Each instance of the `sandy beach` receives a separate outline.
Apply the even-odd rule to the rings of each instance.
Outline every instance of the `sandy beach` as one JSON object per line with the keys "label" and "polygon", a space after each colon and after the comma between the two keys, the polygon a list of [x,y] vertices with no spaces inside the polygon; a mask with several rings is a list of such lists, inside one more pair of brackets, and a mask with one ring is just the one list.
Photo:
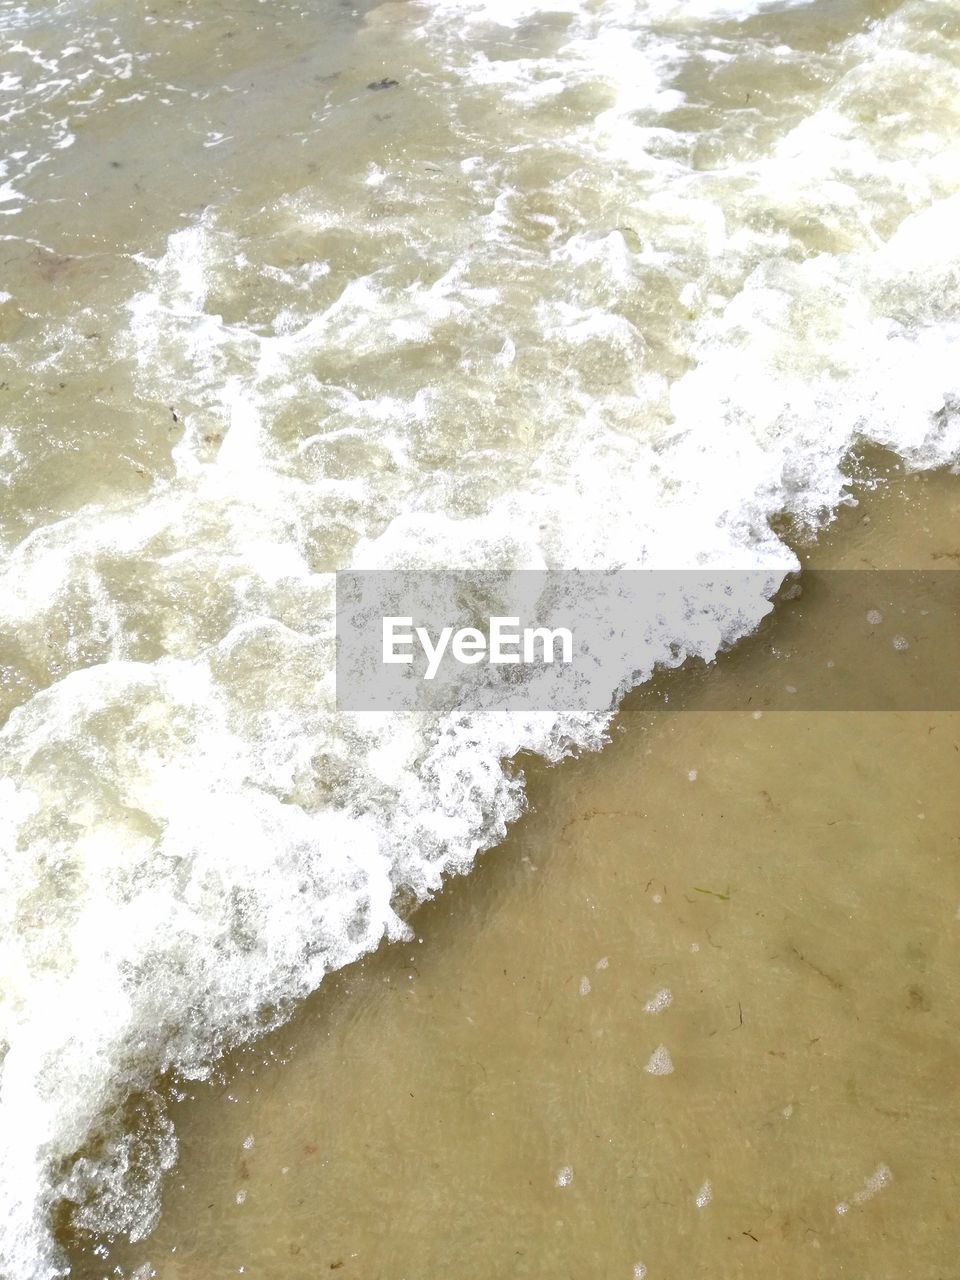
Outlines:
{"label": "sandy beach", "polygon": [[[326,1274],[395,1280],[450,1275],[465,1280],[520,1276],[709,1277],[948,1276],[955,1256],[959,1115],[954,1066],[960,1044],[956,957],[960,936],[960,717],[958,713],[653,711],[636,696],[621,709],[608,748],[548,770],[528,762],[530,809],[505,842],[412,918],[415,935],[332,977],[281,1032],[223,1063],[216,1082],[196,1088],[172,1110],[183,1147],[154,1236],[139,1246],[75,1251],[75,1275],[93,1280],[113,1267],[163,1280],[217,1280],[242,1273],[270,1280]],[[960,552],[960,484],[948,472],[905,478],[893,469],[802,556],[806,568],[941,568]],[[784,640],[774,621],[763,643],[721,656],[709,684],[748,687]],[[810,613],[801,640],[818,663],[839,659],[836,617]],[[957,672],[939,672],[946,690]]]}
{"label": "sandy beach", "polygon": [[[957,1258],[960,670],[960,12],[952,0],[156,0],[0,0],[0,1280],[515,1280],[953,1280]],[[342,586],[351,574],[386,574],[388,597],[412,573],[449,574],[451,617],[424,616],[434,633],[486,647],[527,571],[553,579],[524,622],[571,604],[571,685],[594,700],[536,702],[560,667],[527,659],[506,670],[493,711],[455,682],[395,713],[348,700],[344,672],[377,695],[379,611],[355,588],[367,649],[344,665]],[[703,595],[635,609],[617,577],[663,573],[711,577]],[[583,581],[613,589],[590,620]]]}

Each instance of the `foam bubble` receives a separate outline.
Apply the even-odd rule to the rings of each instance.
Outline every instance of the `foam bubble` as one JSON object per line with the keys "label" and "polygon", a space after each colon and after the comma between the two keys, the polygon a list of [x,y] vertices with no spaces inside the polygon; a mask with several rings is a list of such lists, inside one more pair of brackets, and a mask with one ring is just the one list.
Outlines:
{"label": "foam bubble", "polygon": [[644,1004],[644,1011],[650,1014],[656,1014],[661,1012],[672,1005],[673,1001],[672,993],[666,988],[662,988],[649,1000]]}
{"label": "foam bubble", "polygon": [[649,1074],[656,1076],[665,1076],[673,1073],[674,1067],[671,1055],[666,1046],[661,1044],[652,1053],[644,1069]]}

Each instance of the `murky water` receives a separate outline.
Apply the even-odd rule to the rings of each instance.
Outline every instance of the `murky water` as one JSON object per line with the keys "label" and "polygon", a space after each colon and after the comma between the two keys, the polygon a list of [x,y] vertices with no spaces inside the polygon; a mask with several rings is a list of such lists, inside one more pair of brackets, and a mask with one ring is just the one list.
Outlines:
{"label": "murky water", "polygon": [[[616,1276],[741,1275],[950,1275],[960,1237],[957,1211],[960,888],[960,713],[653,711],[640,697],[627,702],[606,751],[545,771],[532,766],[531,812],[501,847],[414,917],[415,941],[387,948],[326,983],[286,1029],[224,1063],[215,1083],[192,1090],[172,1111],[183,1144],[156,1233],[135,1250],[87,1240],[75,1274],[186,1277],[306,1277],[342,1267],[344,1276]],[[822,567],[936,567],[959,550],[960,484],[950,475],[889,484],[867,496],[805,560]],[[755,680],[793,643],[821,664],[846,658],[833,613],[812,608],[793,635],[775,622],[760,642],[722,658],[712,683],[747,698]],[[957,672],[941,669],[945,689]]]}
{"label": "murky water", "polygon": [[[0,1043],[0,1275],[19,1280],[75,1274],[260,1274],[456,1275],[689,1273],[719,1257],[732,1274],[833,1274],[843,1265],[942,1271],[954,1251],[949,947],[954,945],[952,717],[653,716],[644,703],[622,712],[612,748],[549,773],[540,763],[604,742],[606,717],[367,721],[336,710],[333,683],[333,571],[343,567],[764,567],[781,573],[887,450],[924,478],[885,502],[875,545],[846,510],[829,555],[947,567],[956,561],[956,493],[960,390],[960,11],[952,0],[811,4],[438,1],[375,6],[67,1],[2,5],[0,372],[0,711]],[[229,1065],[226,1105],[208,1087],[172,1110],[171,1097],[298,1009],[295,1022]],[[397,916],[497,844],[480,868],[414,917],[421,944]],[[525,758],[536,814],[500,845],[524,803],[512,757]],[[259,1094],[263,1053],[297,1046]],[[765,660],[762,638],[718,674]],[[828,616],[796,643],[830,646]]]}

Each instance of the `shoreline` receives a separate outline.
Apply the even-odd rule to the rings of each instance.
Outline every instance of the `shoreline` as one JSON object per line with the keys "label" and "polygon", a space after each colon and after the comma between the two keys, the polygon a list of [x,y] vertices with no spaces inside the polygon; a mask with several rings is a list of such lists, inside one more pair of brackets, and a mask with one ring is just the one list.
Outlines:
{"label": "shoreline", "polygon": [[[159,1280],[235,1275],[242,1268],[270,1280],[343,1268],[343,1275],[541,1276],[566,1264],[626,1276],[707,1273],[710,1258],[756,1277],[823,1275],[822,1267],[936,1263],[951,1255],[948,928],[960,903],[960,881],[948,857],[960,716],[955,712],[718,712],[653,710],[635,690],[623,704],[602,751],[550,766],[525,760],[529,811],[497,847],[411,918],[417,939],[383,947],[354,966],[329,976],[289,1023],[252,1047],[227,1056],[213,1080],[174,1107],[182,1154],[165,1187],[164,1213],[153,1237],[130,1247],[89,1240],[73,1254],[74,1277],[99,1275],[98,1242],[128,1277],[147,1264]],[[958,525],[960,484],[946,471],[905,476],[894,468],[801,554],[806,568],[931,567]],[[778,656],[749,640],[721,657],[705,684],[754,680]],[[838,637],[815,615],[807,643],[834,653]],[[939,1183],[924,1185],[933,1152]]]}
{"label": "shoreline", "polygon": [[[899,562],[960,569],[955,477],[907,479],[905,468],[960,467],[960,274],[954,230],[960,192],[960,23],[947,0],[845,0],[785,7],[756,0],[492,4],[485,0],[176,4],[20,7],[3,31],[9,121],[19,139],[3,179],[8,251],[0,318],[10,355],[1,435],[5,604],[0,633],[0,821],[5,874],[0,1053],[0,1280],[53,1280],[66,1274],[61,1239],[81,1280],[315,1279],[318,1268],[382,1280],[626,1274],[763,1270],[843,1269],[886,1268],[864,1224],[934,1271],[950,1227],[956,986],[950,975],[958,738],[940,691],[960,668],[960,611],[925,583],[880,589],[871,567]],[[589,712],[457,717],[354,718],[337,701],[336,569],[531,565],[656,566],[773,562],[801,542],[809,565],[850,564],[829,583],[815,575],[716,666],[660,672],[609,723],[610,685]],[[621,605],[642,644],[601,609],[612,661],[577,630],[585,667],[633,680],[756,627],[780,572],[743,597],[713,581],[711,609]],[[865,499],[813,548],[800,534],[825,522],[854,483]],[[840,711],[843,706],[933,707],[857,717]]]}

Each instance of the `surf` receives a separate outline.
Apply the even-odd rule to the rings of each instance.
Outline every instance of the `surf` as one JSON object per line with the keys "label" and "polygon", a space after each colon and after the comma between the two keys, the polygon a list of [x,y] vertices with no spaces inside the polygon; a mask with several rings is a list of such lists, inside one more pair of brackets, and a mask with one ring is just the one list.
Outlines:
{"label": "surf", "polygon": [[[218,79],[192,63],[177,93],[147,55],[95,64],[103,93],[81,108],[87,77],[54,76],[44,41],[68,34],[85,59],[97,41],[125,43],[81,9],[4,38],[38,92],[11,99],[32,149],[10,180],[33,201],[4,224],[27,238],[29,217],[55,242],[63,190],[80,206],[67,261],[36,258],[23,238],[6,307],[18,308],[12,354],[26,408],[6,418],[2,455],[8,478],[2,582],[6,716],[0,735],[3,911],[0,1273],[16,1279],[64,1274],[51,1215],[66,1212],[79,1230],[144,1236],[156,1221],[177,1144],[156,1082],[204,1078],[223,1051],[274,1026],[329,974],[408,931],[404,904],[425,900],[502,838],[524,807],[523,780],[508,763],[524,751],[552,760],[604,745],[615,704],[640,669],[715,654],[755,629],[796,558],[776,531],[785,520],[813,535],[849,497],[858,450],[880,445],[916,469],[956,465],[960,443],[960,261],[953,232],[960,204],[960,69],[949,4],[851,7],[846,28],[818,39],[814,6],[561,4],[558,8],[450,2],[382,6],[366,14],[338,68],[298,88],[292,7],[272,35],[216,41]],[[346,569],[737,569],[766,571],[765,588],[704,628],[656,631],[641,659],[610,675],[610,711],[390,717],[338,711],[334,678],[334,573]],[[156,106],[181,99],[202,120],[235,111],[251,139],[273,126],[273,151],[257,153],[203,133],[190,154],[218,156],[183,179],[190,201],[164,196],[140,240],[124,208],[86,222],[67,127],[75,113],[119,146],[131,93]],[[182,133],[161,127],[150,163],[173,162]],[[270,92],[240,86],[247,59],[261,68]],[[54,420],[79,461],[64,470]],[[127,45],[158,38],[134,24]]]}

